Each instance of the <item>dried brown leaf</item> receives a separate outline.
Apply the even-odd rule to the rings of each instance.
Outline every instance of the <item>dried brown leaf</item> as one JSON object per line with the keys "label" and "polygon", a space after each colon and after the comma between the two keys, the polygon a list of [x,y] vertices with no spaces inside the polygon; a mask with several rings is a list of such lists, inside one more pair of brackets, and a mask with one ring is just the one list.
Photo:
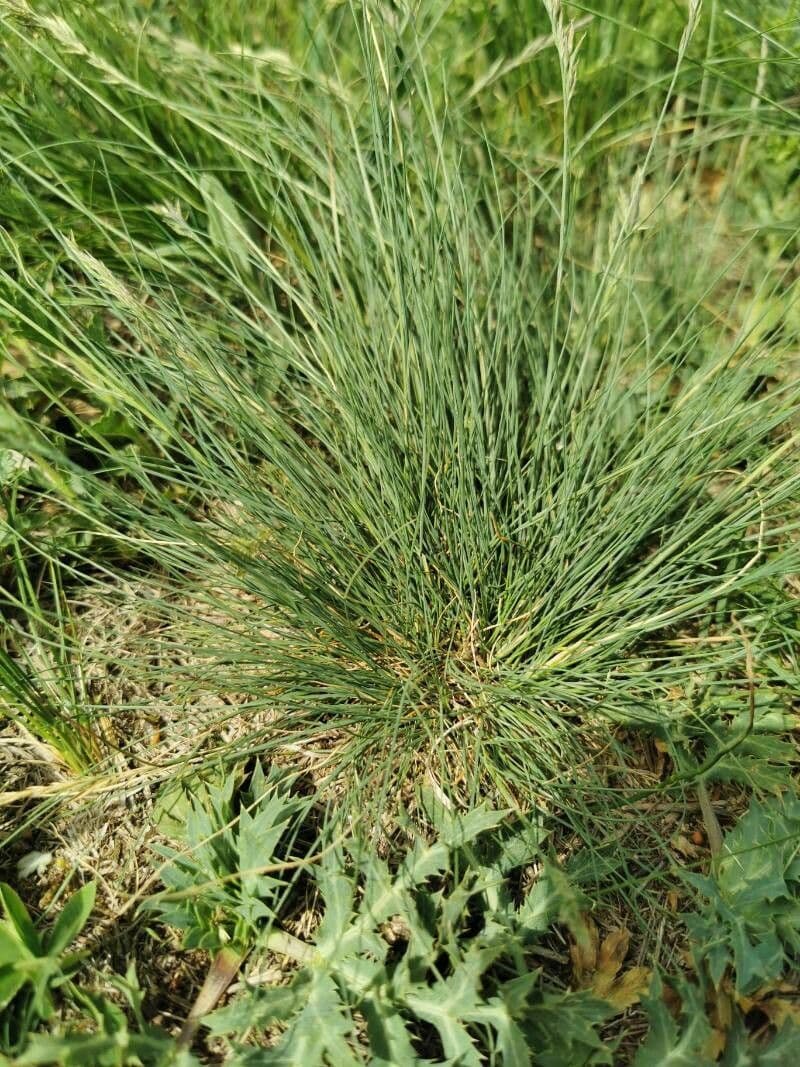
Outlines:
{"label": "dried brown leaf", "polygon": [[588,978],[596,971],[598,960],[599,933],[595,923],[590,916],[583,916],[583,936],[573,941],[570,945],[570,956],[572,963],[575,984],[579,987],[585,987]]}
{"label": "dried brown leaf", "polygon": [[635,966],[624,972],[620,978],[613,982],[608,991],[599,995],[619,1011],[624,1011],[638,1001],[643,993],[648,991],[651,980],[651,969],[643,966]]}
{"label": "dried brown leaf", "polygon": [[610,988],[621,968],[628,951],[630,940],[630,932],[623,927],[612,931],[603,941],[599,950],[596,972],[592,986],[601,998]]}
{"label": "dried brown leaf", "polygon": [[705,1043],[703,1051],[710,1060],[715,1062],[724,1052],[727,1045],[727,1031],[714,1028]]}
{"label": "dried brown leaf", "polygon": [[677,834],[672,839],[670,843],[672,848],[686,858],[693,859],[697,857],[699,853],[699,849],[689,838],[682,834]]}

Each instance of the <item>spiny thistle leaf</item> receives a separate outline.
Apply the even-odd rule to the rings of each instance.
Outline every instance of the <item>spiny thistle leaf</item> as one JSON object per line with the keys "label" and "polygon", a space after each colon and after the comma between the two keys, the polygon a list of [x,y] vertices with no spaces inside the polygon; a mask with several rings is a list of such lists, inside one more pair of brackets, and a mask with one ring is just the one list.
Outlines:
{"label": "spiny thistle leaf", "polygon": [[641,1000],[648,1013],[650,1030],[635,1059],[635,1067],[712,1067],[713,1060],[705,1052],[712,1033],[710,1024],[705,1013],[702,992],[695,986],[687,982],[680,983],[681,1013],[677,1020],[673,1017],[663,999],[664,985],[657,973],[653,978],[649,996]]}
{"label": "spiny thistle leaf", "polygon": [[[268,936],[267,945],[302,964],[288,987],[257,992],[213,1014],[207,1021],[213,1034],[232,1033],[246,1016],[255,1026],[284,1022],[286,1033],[262,1062],[294,1062],[297,1048],[331,1062],[350,1063],[344,1048],[355,1049],[356,1017],[364,1018],[373,1063],[429,1062],[419,1045],[420,1026],[434,1031],[446,1061],[478,1066],[484,1059],[487,1038],[511,1065],[566,1062],[557,1057],[570,1054],[573,1063],[609,1063],[595,1028],[613,1009],[587,994],[554,994],[540,988],[539,974],[527,966],[521,946],[532,933],[525,906],[512,907],[500,873],[530,862],[538,849],[527,828],[529,850],[521,850],[521,831],[509,833],[509,854],[491,863],[481,853],[495,851],[490,833],[508,814],[484,810],[454,833],[456,818],[444,825],[451,841],[416,842],[394,870],[372,850],[351,842],[344,851],[328,852],[313,871],[325,911],[310,954],[278,933]],[[537,906],[539,932],[558,914],[560,898],[548,891],[546,908]]]}
{"label": "spiny thistle leaf", "polygon": [[[165,921],[185,931],[185,946],[216,950],[231,942],[241,947],[251,944],[260,925],[274,916],[274,910],[288,884],[284,878],[263,870],[280,862],[282,842],[288,847],[309,802],[290,793],[291,780],[273,769],[268,776],[257,763],[247,789],[235,794],[236,775],[230,774],[197,786],[190,796],[180,848],[158,845],[155,850],[167,860],[160,875],[168,891],[147,901],[145,906],[158,912]],[[176,801],[169,804],[169,826],[176,827]]]}
{"label": "spiny thistle leaf", "polygon": [[708,902],[700,913],[684,916],[693,939],[693,952],[698,964],[704,964],[714,985],[719,986],[725,973],[732,969],[737,990],[745,995],[778,977],[786,964],[800,959],[800,859],[797,844],[800,833],[800,801],[790,796],[766,802],[753,801],[748,811],[725,837],[723,851],[711,878],[685,872],[683,877],[702,893]]}

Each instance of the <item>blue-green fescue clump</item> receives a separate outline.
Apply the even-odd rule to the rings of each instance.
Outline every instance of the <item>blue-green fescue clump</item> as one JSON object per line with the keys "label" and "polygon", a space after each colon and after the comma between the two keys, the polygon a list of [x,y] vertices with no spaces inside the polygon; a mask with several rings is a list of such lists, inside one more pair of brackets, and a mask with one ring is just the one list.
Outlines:
{"label": "blue-green fescue clump", "polygon": [[[0,3],[0,305],[3,379],[0,400],[0,697],[5,715],[57,754],[65,788],[88,772],[140,782],[174,767],[254,754],[299,764],[348,830],[394,826],[421,782],[501,834],[483,804],[546,812],[555,853],[569,857],[597,912],[620,899],[647,926],[675,877],[661,816],[694,792],[737,784],[772,794],[789,782],[800,632],[791,578],[797,571],[798,434],[796,180],[796,29],[776,5],[665,5],[645,14],[634,0],[599,0],[590,14],[559,3],[277,4],[268,30],[262,4]],[[310,1056],[404,1055],[567,1062],[607,1060],[597,997],[552,988],[524,947],[523,904],[492,890],[466,844],[417,844],[397,863],[365,853],[349,834],[314,865],[292,836],[299,800],[276,781],[242,797],[223,780],[184,810],[192,844],[164,855],[166,888],[147,915],[183,929],[187,948],[209,950],[216,961],[174,1053],[184,1056],[204,1010],[258,946],[285,952],[298,974],[255,1003]],[[775,923],[757,917],[723,856],[695,927],[703,981],[753,987],[794,955],[793,869],[783,851]],[[707,1056],[697,989],[674,1019],[653,987],[650,1056]],[[128,999],[128,1022],[93,1004],[103,1056],[156,1061]],[[319,938],[292,939],[282,924],[297,869],[325,906]],[[87,600],[115,618],[121,602],[137,624],[131,648],[79,637]],[[394,946],[364,903],[385,890],[400,908]],[[567,892],[552,864],[537,885],[559,884],[564,922],[590,903]],[[427,848],[439,857],[429,877],[405,883]],[[142,740],[154,705],[166,751]],[[120,678],[117,701],[104,708],[99,679]]]}
{"label": "blue-green fescue clump", "polygon": [[[720,99],[733,98],[724,143],[665,135],[673,108],[689,108],[699,130],[707,117],[715,69],[697,61],[714,36],[694,4],[648,97],[653,116],[645,134],[620,128],[615,105],[594,124],[622,139],[604,168],[584,130],[591,85],[583,87],[580,46],[560,4],[541,9],[542,52],[559,112],[530,119],[544,146],[536,164],[518,166],[472,128],[467,98],[430,73],[426,12],[396,23],[377,10],[350,14],[362,75],[332,43],[327,76],[301,76],[296,65],[188,48],[203,77],[179,78],[186,61],[157,27],[126,35],[125,22],[45,16],[21,2],[2,16],[8,61],[27,87],[28,113],[5,108],[4,156],[8,194],[38,237],[19,223],[4,231],[0,298],[15,345],[50,404],[26,451],[34,472],[56,466],[69,488],[62,505],[90,532],[92,547],[63,554],[72,577],[95,578],[99,559],[139,575],[159,574],[161,596],[142,595],[142,608],[160,620],[142,664],[204,661],[204,670],[175,671],[192,699],[220,691],[275,713],[257,729],[263,747],[337,740],[326,771],[373,798],[389,795],[422,764],[466,795],[489,786],[505,798],[534,788],[558,804],[583,802],[562,783],[620,722],[663,726],[698,673],[741,682],[746,646],[732,620],[736,607],[797,569],[797,548],[786,535],[795,520],[798,381],[781,370],[798,328],[789,282],[792,242],[775,247],[770,220],[735,247],[720,244],[723,205],[691,199],[698,167],[733,167],[728,141],[751,144],[759,131],[748,93],[721,72]],[[689,237],[715,250],[713,262],[687,255]],[[606,22],[587,30],[587,52],[605,42]],[[766,652],[776,641],[770,626],[760,637]]]}

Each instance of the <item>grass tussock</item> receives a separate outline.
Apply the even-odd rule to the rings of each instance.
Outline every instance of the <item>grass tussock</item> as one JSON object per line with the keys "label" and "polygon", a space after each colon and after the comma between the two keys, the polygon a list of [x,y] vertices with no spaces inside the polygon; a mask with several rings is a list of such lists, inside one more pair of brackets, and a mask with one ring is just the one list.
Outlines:
{"label": "grass tussock", "polygon": [[[617,909],[620,928],[639,924],[642,960],[656,966],[679,866],[722,848],[723,833],[750,796],[791,791],[798,684],[798,343],[796,230],[792,217],[796,23],[777,17],[757,27],[738,9],[655,13],[637,30],[638,5],[527,5],[518,22],[470,5],[310,5],[305,17],[277,4],[269,18],[245,3],[228,12],[118,3],[56,6],[2,3],[0,303],[4,352],[0,561],[7,618],[0,658],[0,693],[17,744],[44,746],[53,768],[30,779],[29,797],[121,789],[161,831],[147,790],[180,772],[195,781],[222,760],[233,791],[188,819],[191,837],[225,835],[256,796],[252,755],[282,768],[307,797],[325,860],[314,886],[299,855],[269,839],[326,916],[345,906],[330,855],[354,886],[391,885],[404,907],[353,921],[366,939],[398,913],[403,942],[421,939],[427,878],[482,904],[481,959],[513,958],[519,983],[529,971],[516,951],[555,922],[573,938],[572,985],[590,1030],[604,1021],[592,975],[606,957],[586,950],[588,909]],[[529,1062],[495,1018],[471,1005],[469,1039],[438,1031],[413,982],[393,991],[395,1062],[467,1062],[484,1024],[495,1063]],[[448,818],[478,819],[485,801],[539,828],[526,865],[483,855],[492,816],[461,841]],[[326,982],[353,989],[356,1029],[319,1053],[321,1064],[375,1039],[358,951],[331,958]],[[208,860],[219,879],[234,878],[248,909],[265,888],[240,873],[236,838]],[[607,1062],[587,1035],[536,1063]],[[442,836],[449,853],[422,861],[408,820]],[[280,913],[262,906],[234,947],[238,968],[261,924],[280,925]],[[342,833],[373,836],[388,867],[380,874]],[[508,901],[493,897],[486,876],[525,868]],[[222,950],[210,895],[205,924],[189,946]],[[450,981],[461,970],[469,917],[448,942]],[[536,923],[520,901],[529,882],[551,888]],[[486,969],[473,972],[486,1003],[512,994]],[[326,1004],[331,985],[313,986],[307,1006]],[[126,1018],[141,1011],[129,982]],[[651,990],[654,1034],[663,1004]],[[706,998],[705,984],[672,999]],[[304,963],[295,935],[286,958]]]}

